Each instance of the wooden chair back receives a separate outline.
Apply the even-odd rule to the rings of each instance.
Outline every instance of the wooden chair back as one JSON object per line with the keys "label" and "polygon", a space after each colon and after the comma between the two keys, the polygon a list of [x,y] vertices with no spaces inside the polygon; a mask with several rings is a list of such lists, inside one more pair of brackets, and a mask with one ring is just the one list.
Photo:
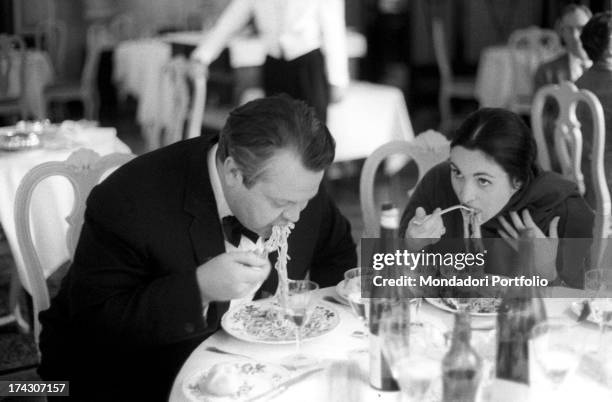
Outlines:
{"label": "wooden chair back", "polygon": [[436,165],[448,159],[450,151],[450,142],[439,132],[432,130],[428,130],[411,141],[391,141],[377,148],[366,160],[360,175],[360,201],[364,226],[364,237],[377,237],[379,233],[379,212],[376,206],[374,197],[376,173],[381,163],[391,155],[402,154],[409,156],[408,161],[413,160],[418,168],[418,183],[427,171]]}
{"label": "wooden chair back", "polygon": [[25,101],[26,83],[26,49],[24,41],[20,36],[12,35],[0,34],[0,115],[19,114],[22,120],[26,118],[26,105]]}
{"label": "wooden chair back", "polygon": [[66,236],[66,241],[70,256],[73,256],[84,220],[85,202],[92,188],[101,181],[103,177],[108,171],[125,163],[132,159],[134,155],[116,153],[101,157],[94,151],[87,149],[79,149],[70,155],[66,161],[56,161],[43,163],[30,170],[23,178],[16,192],[15,205],[15,226],[19,247],[24,259],[25,270],[23,277],[27,281],[23,285],[32,297],[34,318],[34,335],[37,345],[41,327],[38,318],[38,314],[50,306],[49,292],[41,263],[32,236],[29,210],[33,193],[38,184],[43,180],[52,176],[62,176],[68,179],[74,190],[74,203],[70,215],[66,217],[69,227]]}
{"label": "wooden chair back", "polygon": [[554,30],[544,29],[534,26],[513,31],[508,40],[508,44],[511,54],[513,84],[511,87],[513,90],[512,100],[510,105],[510,109],[518,113],[529,114],[531,105],[531,97],[533,90],[533,78],[539,65],[559,54],[562,50],[559,36]]}
{"label": "wooden chair back", "polygon": [[445,35],[443,21],[439,18],[432,18],[432,34],[435,57],[439,72],[441,81],[441,85],[449,85],[453,80],[453,75]]}
{"label": "wooden chair back", "polygon": [[[161,107],[161,116],[157,125],[146,128],[147,132],[146,139],[148,150],[152,150],[181,140],[185,138],[199,137],[203,121],[206,98],[206,74],[205,67],[199,63],[180,57],[174,58],[163,67],[160,83],[160,96],[169,103]],[[185,121],[188,122],[185,130]]]}
{"label": "wooden chair back", "polygon": [[35,46],[38,50],[45,51],[49,54],[54,68],[56,77],[63,77],[65,73],[66,47],[67,39],[67,28],[65,22],[58,20],[49,19],[39,22],[36,27],[35,40]]}
{"label": "wooden chair back", "polygon": [[604,162],[605,140],[605,123],[603,109],[599,100],[592,92],[584,89],[579,89],[572,83],[568,81],[557,85],[547,85],[540,89],[535,95],[531,114],[532,126],[538,149],[538,160],[541,166],[548,171],[551,167],[549,151],[547,147],[543,130],[544,124],[543,111],[547,99],[551,98],[559,105],[559,115],[555,123],[554,138],[555,151],[560,164],[563,175],[576,182],[582,195],[586,190],[581,165],[583,150],[583,141],[580,123],[576,115],[576,108],[579,102],[587,106],[593,122],[591,161],[591,182],[593,187],[587,190],[593,192],[595,199],[595,223],[593,231],[593,244],[591,257],[592,266],[601,266],[605,252],[605,247],[612,232],[611,226],[611,205],[609,189],[607,185]]}

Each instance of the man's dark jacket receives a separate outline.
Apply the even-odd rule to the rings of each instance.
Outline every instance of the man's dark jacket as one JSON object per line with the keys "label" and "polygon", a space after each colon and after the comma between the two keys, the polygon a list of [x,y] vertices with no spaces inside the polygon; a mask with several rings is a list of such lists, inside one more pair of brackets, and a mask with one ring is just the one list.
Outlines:
{"label": "man's dark jacket", "polygon": [[[92,191],[87,201],[85,221],[72,265],[50,309],[40,314],[42,329],[40,345],[42,356],[39,372],[43,379],[71,380],[71,394],[80,400],[165,400],[178,370],[195,347],[219,328],[219,321],[230,303],[216,302],[210,305],[205,320],[196,276],[196,268],[211,258],[224,252],[224,240],[207,167],[207,153],[216,140],[198,138],[181,142],[137,158],[120,168]],[[310,268],[310,277],[322,287],[334,285],[342,279],[345,270],[356,265],[356,252],[349,225],[322,187],[303,211],[289,239],[289,277],[302,278]],[[257,294],[276,291],[277,276],[272,272]]]}

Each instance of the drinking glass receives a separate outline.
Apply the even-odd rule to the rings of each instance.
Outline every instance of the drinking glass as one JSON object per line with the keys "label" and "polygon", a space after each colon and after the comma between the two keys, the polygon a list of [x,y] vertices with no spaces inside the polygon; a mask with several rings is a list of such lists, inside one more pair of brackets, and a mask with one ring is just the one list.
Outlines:
{"label": "drinking glass", "polygon": [[408,299],[403,299],[391,305],[383,314],[379,327],[382,344],[383,353],[389,364],[393,376],[399,384],[404,400],[409,401],[423,401],[435,382],[439,382],[441,374],[441,361],[446,351],[446,341],[443,331],[438,327],[429,323],[417,323],[411,322],[410,317],[414,312],[414,302]]}
{"label": "drinking glass", "polygon": [[599,342],[600,348],[604,348],[604,336],[607,326],[612,324],[612,268],[605,268],[603,269],[596,269],[590,270],[585,273],[585,288],[591,297],[590,304],[592,314],[599,325],[600,333]]}
{"label": "drinking glass", "polygon": [[313,291],[318,289],[318,284],[309,280],[290,280],[288,282],[288,299],[285,308],[285,317],[295,324],[296,344],[296,351],[294,355],[290,357],[290,364],[296,367],[303,367],[311,364],[312,359],[306,356],[301,353],[302,328],[307,321],[314,304]]}
{"label": "drinking glass", "polygon": [[576,369],[580,360],[580,352],[577,346],[579,341],[574,330],[575,324],[569,320],[559,319],[548,319],[537,324],[531,331],[531,345],[535,359],[542,372],[554,389],[558,388],[568,375]]}
{"label": "drinking glass", "polygon": [[355,316],[363,323],[365,330],[363,331],[355,331],[352,335],[367,337],[368,330],[369,308],[369,299],[362,297],[361,284],[361,268],[354,268],[345,272],[344,277],[344,291],[347,296],[348,302]]}

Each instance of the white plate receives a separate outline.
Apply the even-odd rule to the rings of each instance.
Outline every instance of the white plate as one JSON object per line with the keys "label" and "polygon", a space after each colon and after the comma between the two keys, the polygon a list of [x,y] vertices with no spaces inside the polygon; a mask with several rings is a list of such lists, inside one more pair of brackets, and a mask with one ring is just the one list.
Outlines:
{"label": "white plate", "polygon": [[[440,298],[425,298],[426,301],[432,305],[438,308],[447,311],[455,313],[457,309],[447,304]],[[487,313],[483,313],[471,312],[470,315],[474,317],[496,317],[498,312]]]}
{"label": "white plate", "polygon": [[206,381],[213,368],[220,365],[215,365],[195,372],[189,376],[183,381],[182,388],[184,394],[191,402],[235,402],[245,400],[262,393],[270,389],[289,378],[289,371],[283,367],[272,364],[259,362],[247,359],[235,359],[220,364],[228,368],[233,375],[220,376],[220,381],[227,381],[226,385],[233,391],[230,395],[220,396],[209,391],[206,387]]}
{"label": "white plate", "polygon": [[[221,325],[226,332],[239,339],[249,342],[272,344],[289,344],[295,342],[295,325],[286,319],[280,306],[269,300],[260,300],[239,305],[226,312],[221,321]],[[330,332],[339,324],[340,318],[336,309],[330,304],[319,300],[313,308],[309,318],[302,328],[302,339],[307,340],[319,337]]]}
{"label": "white plate", "polygon": [[[582,311],[582,302],[584,301],[576,301],[571,303],[570,308],[573,313],[577,316],[579,316]],[[595,323],[599,325],[599,321],[597,320],[596,319],[592,308],[591,307],[591,311],[587,319],[590,322]],[[611,326],[612,328],[612,323],[608,323],[607,326]]]}

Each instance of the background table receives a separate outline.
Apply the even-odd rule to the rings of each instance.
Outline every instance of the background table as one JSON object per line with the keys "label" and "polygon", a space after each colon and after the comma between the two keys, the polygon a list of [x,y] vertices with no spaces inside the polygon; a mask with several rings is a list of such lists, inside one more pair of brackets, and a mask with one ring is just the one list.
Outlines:
{"label": "background table", "polygon": [[[328,126],[336,141],[336,149],[335,162],[340,162],[363,158],[367,158],[376,148],[390,141],[397,140],[411,141],[415,136],[403,94],[398,88],[391,86],[354,81],[349,84],[347,92],[341,102],[331,104],[328,109]],[[395,173],[403,166],[406,158],[401,156],[395,156],[388,159],[386,166],[387,174]]]}
{"label": "background table", "polygon": [[[527,63],[531,58],[524,54],[519,57],[519,64],[520,74],[514,75],[514,63],[511,50],[508,46],[491,46],[482,50],[478,64],[476,80],[476,96],[480,103],[480,107],[507,107],[510,103],[514,95],[521,96],[531,96],[533,92],[533,77],[535,73]],[[547,61],[558,55],[556,54],[550,54],[545,57],[543,62]],[[521,60],[525,62],[525,65],[521,64]]]}
{"label": "background table", "polygon": [[[20,276],[21,282],[25,288],[30,289],[23,274],[25,268],[17,241],[14,220],[14,203],[16,192],[21,180],[30,169],[44,162],[66,160],[71,153],[79,148],[89,148],[102,155],[115,152],[130,153],[130,148],[117,138],[115,129],[93,127],[80,130],[71,137],[73,141],[68,148],[56,149],[41,148],[27,151],[9,152],[0,152],[0,221],[5,233]],[[69,258],[65,236],[58,236],[58,228],[62,228],[63,233],[67,232],[68,226],[64,218],[69,215],[74,200],[72,188],[65,178],[53,177],[42,181],[34,192],[31,205],[31,218],[34,242],[39,254],[44,272],[47,277],[58,267]]]}
{"label": "background table", "polygon": [[[249,343],[239,340],[220,330],[195,349],[185,363],[176,378],[170,396],[170,402],[179,402],[188,401],[182,391],[183,381],[197,371],[227,360],[232,357],[212,352],[206,351],[206,347],[214,346],[224,350],[249,356],[257,360],[268,362],[277,362],[295,351],[295,345],[272,345]],[[363,325],[351,313],[349,307],[334,304],[340,315],[340,324],[331,332],[319,338],[303,342],[302,349],[305,354],[311,354],[320,359],[345,359],[349,356],[356,356],[351,351],[367,347],[367,341],[350,336],[353,331],[363,329]],[[315,375],[295,385],[272,401],[343,401],[343,395],[347,393],[330,380],[330,372]],[[562,385],[562,397],[554,400],[572,400],[609,401],[612,394],[600,388],[587,378],[579,377],[566,382],[572,386]],[[521,384],[495,379],[485,394],[493,401],[542,400],[534,389]],[[575,320],[575,316],[568,309],[570,303],[583,295],[581,291],[565,288],[551,288],[553,298],[545,299],[548,317],[566,317]],[[399,401],[399,392],[378,392],[370,387],[367,382],[367,353],[362,353],[359,358],[363,371],[363,378],[352,385],[357,388],[356,393],[361,395],[363,401]],[[451,329],[453,324],[453,315],[424,302],[419,313],[421,321],[431,322]],[[580,325],[577,341],[595,344],[598,336],[596,325],[588,322]],[[326,288],[317,291],[318,296],[335,295],[335,288]],[[494,319],[488,318],[474,319],[474,324],[481,326]],[[479,352],[483,354],[483,345],[477,345]],[[473,331],[474,335],[485,331]]]}

